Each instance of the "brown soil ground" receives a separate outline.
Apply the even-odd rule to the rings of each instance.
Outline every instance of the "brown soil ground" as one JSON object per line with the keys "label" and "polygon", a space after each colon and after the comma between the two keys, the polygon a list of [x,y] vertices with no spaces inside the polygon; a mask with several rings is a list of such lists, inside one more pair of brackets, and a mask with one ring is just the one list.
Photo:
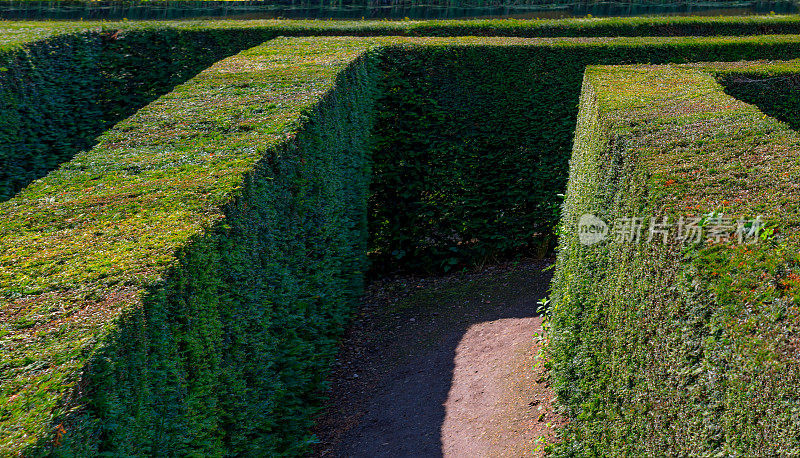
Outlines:
{"label": "brown soil ground", "polygon": [[553,440],[555,427],[563,424],[563,419],[552,411],[552,395],[537,356],[540,346],[535,336],[541,331],[541,318],[536,315],[537,301],[546,296],[551,274],[543,270],[551,264],[547,260],[489,267],[473,273],[434,278],[393,278],[374,283],[369,287],[356,319],[346,335],[330,383],[330,400],[318,421],[315,433],[320,439],[313,456],[338,457],[457,457],[540,456],[543,443]]}

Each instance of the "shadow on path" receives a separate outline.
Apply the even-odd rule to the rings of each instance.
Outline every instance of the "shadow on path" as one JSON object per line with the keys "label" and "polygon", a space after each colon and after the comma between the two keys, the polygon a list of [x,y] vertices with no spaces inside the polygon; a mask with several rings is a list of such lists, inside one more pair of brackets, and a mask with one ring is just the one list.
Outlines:
{"label": "shadow on path", "polygon": [[[472,456],[486,456],[487,438],[462,436],[479,433],[475,428],[465,426],[480,420],[487,424],[488,410],[499,401],[481,398],[487,382],[497,386],[484,373],[493,371],[498,353],[507,349],[496,347],[510,341],[508,336],[497,339],[499,334],[525,333],[513,339],[529,339],[531,351],[534,347],[532,331],[540,321],[527,320],[525,326],[516,326],[509,320],[502,326],[485,324],[495,320],[535,317],[538,301],[547,295],[551,274],[541,270],[551,264],[548,260],[492,267],[477,273],[430,279],[389,279],[371,285],[363,301],[358,316],[345,337],[331,380],[330,400],[318,421],[316,433],[320,440],[314,456],[347,457],[431,457],[460,454],[474,446]],[[472,367],[455,368],[455,359],[475,366],[475,377],[468,377]],[[460,408],[457,403],[469,399],[478,407]],[[520,370],[510,367],[511,362],[504,362],[506,375]],[[532,411],[530,415],[534,422],[538,414]],[[530,401],[531,409],[540,402]],[[485,411],[471,413],[474,408]]]}

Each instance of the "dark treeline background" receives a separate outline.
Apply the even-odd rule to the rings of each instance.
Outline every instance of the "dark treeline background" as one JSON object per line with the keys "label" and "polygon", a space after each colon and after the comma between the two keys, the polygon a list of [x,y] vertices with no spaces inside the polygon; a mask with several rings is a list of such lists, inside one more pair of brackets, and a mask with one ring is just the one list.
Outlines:
{"label": "dark treeline background", "polygon": [[214,18],[243,19],[273,19],[277,18],[298,19],[453,19],[476,18],[552,18],[594,16],[681,15],[740,15],[778,13],[797,13],[796,1],[759,1],[699,0],[677,1],[645,0],[616,1],[579,0],[328,0],[208,1],[62,1],[58,0],[40,1],[0,1],[0,19],[51,19],[55,20],[126,19],[134,20],[153,19]]}

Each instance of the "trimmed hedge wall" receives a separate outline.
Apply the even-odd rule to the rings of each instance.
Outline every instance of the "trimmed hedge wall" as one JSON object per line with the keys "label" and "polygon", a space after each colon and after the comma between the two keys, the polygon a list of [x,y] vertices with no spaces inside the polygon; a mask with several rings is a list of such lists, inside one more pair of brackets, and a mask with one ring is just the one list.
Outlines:
{"label": "trimmed hedge wall", "polygon": [[336,347],[336,340],[360,291],[365,267],[369,134],[374,116],[376,76],[372,59],[363,55],[369,43],[330,39],[323,42],[277,41],[222,61],[102,135],[96,148],[81,154],[0,207],[4,250],[2,255],[3,321],[2,450],[6,453],[73,455],[245,455],[300,454],[309,443],[310,420]]}
{"label": "trimmed hedge wall", "polygon": [[[565,440],[554,448],[554,456],[591,455],[788,456],[800,453],[798,330],[800,326],[798,261],[800,200],[797,191],[800,138],[784,124],[725,94],[713,76],[742,70],[719,64],[696,67],[591,67],[586,71],[561,228],[553,292],[550,353],[553,385],[572,422],[564,430]],[[579,243],[579,218],[590,213],[611,224],[612,235],[623,224],[619,218],[643,218],[642,237],[648,238],[650,217],[668,217],[673,226],[667,243],[657,234],[654,241],[627,242],[613,236],[593,246]],[[752,245],[712,238],[720,213],[729,218],[764,218],[765,226]],[[697,243],[675,240],[679,217],[703,217],[699,224],[705,233]],[[733,226],[719,232],[731,235]]]}
{"label": "trimmed hedge wall", "polygon": [[[756,17],[743,18],[668,18],[582,19],[530,21],[509,20],[373,22],[277,21],[256,21],[104,23],[76,23],[6,22],[0,31],[0,201],[11,197],[26,185],[92,144],[96,136],[115,123],[215,61],[278,35],[452,35],[575,36],[726,35],[777,33],[796,33],[800,28],[800,20],[793,17]],[[449,251],[436,256],[435,263],[451,266],[465,256]],[[571,139],[571,120],[566,135],[558,141],[563,145]],[[406,248],[393,249],[389,252],[406,253]]]}
{"label": "trimmed hedge wall", "polygon": [[273,36],[254,29],[251,33],[222,30],[189,31],[170,29],[145,29],[124,32],[106,31],[60,35],[22,47],[10,47],[0,55],[0,201],[8,199],[33,180],[41,177],[78,152],[91,146],[97,136],[114,124],[221,58],[253,46]]}
{"label": "trimmed hedge wall", "polygon": [[[336,336],[363,275],[368,194],[373,236],[369,249],[377,259],[390,259],[394,266],[437,270],[547,246],[547,232],[556,220],[553,210],[564,184],[581,76],[587,64],[771,58],[800,55],[800,37],[625,39],[420,39],[402,38],[277,40],[214,66],[105,134],[94,149],[83,153],[0,206],[0,237],[6,250],[0,256],[2,383],[1,448],[9,451],[81,453],[179,450],[180,454],[301,454],[309,440],[306,429]],[[160,90],[147,79],[121,79],[123,86],[134,80],[140,103]],[[526,120],[486,117],[494,110]],[[406,194],[395,200],[386,194],[402,186]],[[432,124],[429,130],[412,129],[419,119]],[[408,220],[398,224],[386,215],[408,214]],[[560,393],[568,400],[582,399],[582,393]],[[523,96],[498,98],[503,91],[517,91]],[[121,117],[129,102],[113,103]],[[498,184],[510,176],[516,181],[502,188]],[[517,136],[497,134],[507,126]],[[348,68],[334,87],[335,74]],[[375,120],[375,102],[384,113]],[[375,169],[369,193],[369,168]],[[397,247],[410,247],[402,258]],[[301,110],[311,110],[300,124]],[[492,162],[478,152],[489,150]]]}
{"label": "trimmed hedge wall", "polygon": [[[753,17],[749,18],[644,18],[549,21],[488,21],[402,22],[244,21],[140,23],[52,23],[8,22],[0,30],[0,89],[0,200],[8,199],[31,181],[42,176],[77,152],[90,146],[101,132],[216,60],[278,35],[354,34],[359,35],[399,34],[420,35],[482,35],[557,36],[770,33],[797,31],[798,19],[790,17]],[[586,64],[614,63],[615,59],[594,59],[591,55],[563,70],[570,85],[569,94],[539,94],[532,110],[511,99],[502,104],[488,99],[487,105],[521,111],[528,120],[529,111],[548,114],[547,118],[530,120],[544,123],[541,136],[516,146],[528,150],[540,143],[551,152],[568,153],[575,111],[572,100],[577,100],[579,75]],[[488,250],[473,246],[461,254],[451,244],[426,256],[437,268],[453,266],[466,259],[492,257],[507,249],[502,246]],[[683,57],[635,56],[632,61],[683,61]],[[538,222],[519,232],[528,234],[552,227],[552,221]],[[532,248],[535,252],[548,245],[549,229]],[[549,200],[546,204],[535,203],[537,213],[548,213],[555,204]],[[411,247],[388,244],[396,257],[408,252]],[[506,135],[494,149],[498,151],[508,149],[512,135]],[[563,178],[557,189],[563,189],[564,160],[560,169],[552,174]],[[463,69],[451,67],[449,77],[454,78]],[[450,110],[462,102],[445,103],[443,109]],[[503,215],[509,221],[513,220],[506,208]],[[537,81],[537,89],[551,81]],[[549,186],[543,193],[552,196]],[[516,208],[530,204],[517,202]],[[615,61],[629,62],[624,56]]]}
{"label": "trimmed hedge wall", "polygon": [[[478,48],[422,47],[414,51],[388,52],[382,71],[392,73],[384,79],[376,158],[378,174],[373,191],[371,250],[378,270],[403,268],[438,271],[523,253],[539,255],[551,248],[561,192],[564,188],[581,75],[587,64],[773,58],[797,55],[798,39],[790,37],[757,38],[679,39],[586,39],[578,41],[564,39],[513,48],[491,47],[489,63],[481,63]],[[6,199],[31,180],[42,175],[90,143],[100,131],[221,56],[255,44],[277,32],[279,26],[240,28],[224,23],[216,28],[194,24],[183,29],[155,28],[61,36],[22,49],[10,45],[5,54],[18,56],[0,78],[6,102],[0,134],[10,140],[0,145],[0,192]],[[74,90],[61,90],[61,86],[75,74],[82,83]],[[291,33],[314,33],[296,25]],[[61,55],[75,56],[73,62],[56,59]],[[519,39],[505,39],[504,43],[524,44]],[[20,35],[44,33],[35,28]],[[419,128],[422,119],[429,128]]]}
{"label": "trimmed hedge wall", "polygon": [[522,254],[540,255],[554,244],[553,230],[559,218],[558,211],[565,186],[582,78],[586,65],[643,62],[651,63],[769,59],[800,55],[798,37],[780,37],[649,39],[602,39],[531,41],[508,39],[494,41],[458,40],[467,46],[406,46],[385,50],[383,90],[377,133],[371,209],[371,251],[377,272],[396,269],[440,271]]}
{"label": "trimmed hedge wall", "polygon": [[0,43],[28,41],[55,33],[67,33],[96,28],[129,30],[137,28],[167,27],[184,30],[218,29],[241,30],[258,30],[276,35],[293,36],[318,35],[341,36],[349,35],[368,36],[394,36],[438,37],[461,36],[548,37],[617,37],[621,36],[640,37],[667,36],[735,36],[781,34],[796,34],[800,32],[800,18],[796,15],[755,15],[751,16],[688,16],[684,17],[666,16],[611,18],[519,19],[433,20],[406,20],[400,21],[378,20],[345,21],[335,20],[236,20],[132,21],[117,22],[109,21],[9,21],[0,23],[3,32]]}

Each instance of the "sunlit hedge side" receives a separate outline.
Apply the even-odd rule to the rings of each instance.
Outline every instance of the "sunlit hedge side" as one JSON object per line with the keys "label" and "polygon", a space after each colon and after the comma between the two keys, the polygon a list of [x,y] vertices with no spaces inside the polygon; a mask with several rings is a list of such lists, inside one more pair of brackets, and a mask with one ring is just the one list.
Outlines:
{"label": "sunlit hedge side", "polygon": [[1,449],[8,454],[90,455],[95,453],[199,456],[300,454],[310,442],[309,427],[338,336],[359,293],[365,268],[369,141],[377,76],[365,42],[330,39],[300,43],[281,41],[249,50],[213,66],[104,134],[95,148],[79,155],[1,206],[3,320]]}
{"label": "sunlit hedge side", "polygon": [[[554,388],[571,421],[564,431],[564,441],[553,450],[555,456],[588,455],[788,456],[800,453],[798,332],[800,328],[799,213],[800,137],[785,125],[724,93],[712,74],[725,69],[725,63],[700,69],[676,66],[591,67],[586,71],[561,228],[557,263],[553,286],[550,358]],[[610,226],[606,240],[592,245],[581,243],[579,221],[585,213],[601,218]],[[758,236],[738,241],[736,219],[759,217],[765,222]],[[679,240],[679,218],[694,219],[703,232],[699,242]],[[638,241],[624,241],[627,231],[623,218],[643,218]],[[667,243],[659,231],[649,240],[651,218],[656,217],[655,232],[665,216],[669,218]],[[733,218],[732,224],[714,217]]]}

